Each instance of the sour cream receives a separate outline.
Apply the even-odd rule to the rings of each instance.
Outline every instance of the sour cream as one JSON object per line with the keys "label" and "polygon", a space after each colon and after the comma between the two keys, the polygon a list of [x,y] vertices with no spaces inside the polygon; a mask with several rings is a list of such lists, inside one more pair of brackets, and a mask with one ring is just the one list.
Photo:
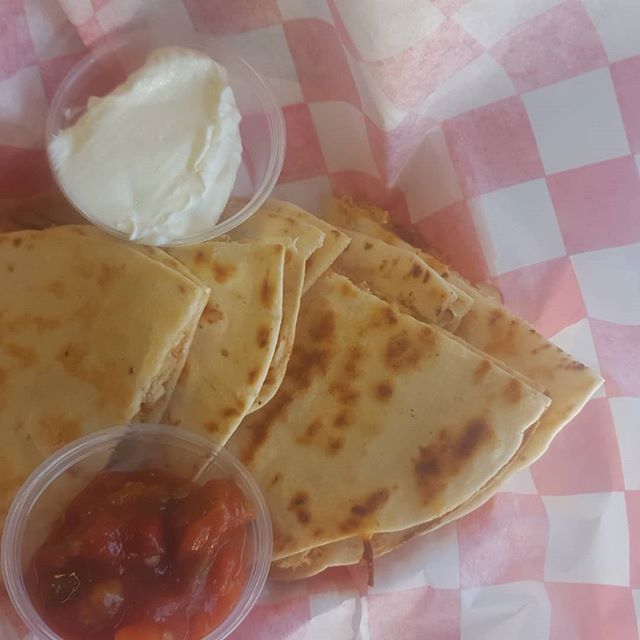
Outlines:
{"label": "sour cream", "polygon": [[204,54],[194,50],[172,47],[155,50],[147,59],[146,63],[122,84],[105,97],[89,99],[85,113],[71,126],[58,132],[49,143],[49,154],[61,185],[70,199],[93,220],[147,244],[161,245],[206,231],[218,220],[230,197],[241,160],[242,148],[239,126],[241,117],[223,67]]}

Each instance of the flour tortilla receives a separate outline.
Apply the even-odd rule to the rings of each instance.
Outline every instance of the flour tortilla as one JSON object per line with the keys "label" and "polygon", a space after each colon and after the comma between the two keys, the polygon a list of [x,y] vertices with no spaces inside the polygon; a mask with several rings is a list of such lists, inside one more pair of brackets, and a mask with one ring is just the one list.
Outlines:
{"label": "flour tortilla", "polygon": [[[538,388],[545,388],[553,402],[534,429],[530,429],[513,459],[501,469],[473,496],[445,515],[399,532],[378,533],[370,537],[371,550],[375,557],[390,551],[413,537],[433,530],[466,515],[486,502],[512,474],[527,466],[544,453],[555,435],[582,407],[602,382],[599,377],[546,340],[524,321],[511,315],[501,304],[494,292],[488,293],[473,286],[437,258],[412,246],[400,238],[390,227],[387,213],[370,206],[359,207],[347,200],[333,202],[329,217],[335,223],[347,226],[393,245],[413,252],[422,258],[444,278],[469,295],[473,301],[472,309],[455,330],[456,334],[481,351],[489,354],[513,373],[517,370],[526,376],[526,380]],[[358,562],[363,556],[363,539],[358,537],[348,539],[315,548],[280,560],[272,565],[272,576],[281,579],[295,579],[315,574],[327,567]]]}
{"label": "flour tortilla", "polygon": [[481,506],[491,498],[499,488],[512,474],[520,452],[524,449],[538,426],[539,422],[530,427],[525,433],[518,451],[506,465],[469,499],[445,514],[439,517],[400,531],[376,533],[372,535],[352,537],[310,549],[306,551],[286,557],[272,563],[270,577],[277,580],[295,580],[307,578],[317,574],[329,567],[354,565],[363,560],[365,553],[365,543],[370,544],[372,558],[380,557],[399,547],[415,537],[434,531],[468,514]]}
{"label": "flour tortilla", "polygon": [[284,271],[283,300],[282,320],[274,354],[262,387],[250,410],[254,411],[265,405],[276,393],[284,376],[293,345],[298,315],[305,277],[306,264],[309,259],[322,245],[326,235],[316,227],[297,217],[262,208],[249,219],[230,233],[230,237],[235,240],[262,241],[282,243],[286,248]]}
{"label": "flour tortilla", "polygon": [[285,247],[278,243],[244,243],[212,241],[198,245],[172,248],[167,252],[187,267],[199,279],[210,287],[211,292],[186,363],[170,402],[166,415],[166,422],[204,433],[223,445],[250,409],[262,386],[274,353],[282,319],[283,283]]}
{"label": "flour tortilla", "polygon": [[310,289],[318,279],[333,263],[349,244],[349,237],[334,226],[292,203],[272,199],[262,206],[269,211],[276,212],[290,220],[297,220],[313,226],[324,233],[324,243],[310,257],[307,261],[303,294]]}
{"label": "flour tortilla", "polygon": [[445,332],[393,310],[389,304],[361,290],[339,274],[326,273],[303,299],[295,346],[284,381],[275,398],[264,409],[248,416],[227,445],[248,467],[261,486],[270,508],[274,527],[274,556],[276,560],[326,543],[365,533],[401,530],[442,515],[474,494],[515,454],[526,429],[537,421],[550,402],[547,397],[451,338]]}
{"label": "flour tortilla", "polygon": [[603,382],[599,375],[558,348],[541,335],[528,323],[512,314],[494,298],[484,295],[461,276],[438,259],[426,252],[416,248],[404,241],[385,223],[388,214],[372,207],[360,207],[347,200],[333,202],[329,218],[335,222],[402,248],[413,251],[442,276],[471,297],[474,302],[455,330],[456,335],[481,351],[490,355],[533,380],[544,389],[552,400],[552,405],[543,417],[540,424],[519,456],[519,462],[514,471],[530,465],[544,453],[555,436],[582,408]]}
{"label": "flour tortilla", "polygon": [[468,295],[452,285],[422,260],[415,252],[391,245],[383,241],[352,230],[343,230],[350,238],[350,244],[338,258],[335,264],[335,270],[348,277],[355,283],[366,288],[387,302],[399,304],[400,309],[421,320],[441,326],[450,327],[454,319],[460,320],[463,314],[471,307],[472,299]]}
{"label": "flour tortilla", "polygon": [[104,427],[140,420],[156,420],[165,395],[169,395],[207,299],[208,289],[90,226],[64,226],[41,231],[19,231],[0,235],[0,421],[2,425],[2,446],[0,450],[0,518],[4,517],[15,491],[39,462],[61,446],[82,435]]}

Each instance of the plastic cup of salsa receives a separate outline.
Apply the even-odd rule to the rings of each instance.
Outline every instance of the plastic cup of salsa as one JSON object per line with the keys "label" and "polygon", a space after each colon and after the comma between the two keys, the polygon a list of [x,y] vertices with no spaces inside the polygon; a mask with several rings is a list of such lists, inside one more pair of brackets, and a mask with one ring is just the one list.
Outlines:
{"label": "plastic cup of salsa", "polygon": [[247,524],[243,571],[244,583],[235,605],[219,626],[204,636],[202,640],[221,640],[229,635],[247,615],[257,600],[267,579],[272,553],[272,530],[268,509],[259,488],[249,473],[233,455],[212,441],[183,429],[158,425],[131,425],[103,430],[75,441],[54,454],[32,473],[14,500],[6,520],[2,539],[1,562],[6,589],[15,609],[37,640],[67,640],[54,632],[39,613],[30,596],[25,576],[36,550],[43,544],[55,523],[65,512],[70,503],[99,474],[105,471],[138,472],[151,469],[177,475],[202,485],[214,479],[229,479],[239,488],[255,517]]}

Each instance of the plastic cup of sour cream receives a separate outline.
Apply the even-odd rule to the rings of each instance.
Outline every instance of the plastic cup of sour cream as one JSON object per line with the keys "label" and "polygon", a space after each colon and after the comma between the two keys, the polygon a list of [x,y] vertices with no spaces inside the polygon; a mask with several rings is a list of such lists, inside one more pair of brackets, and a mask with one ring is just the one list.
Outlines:
{"label": "plastic cup of sour cream", "polygon": [[75,65],[60,84],[50,106],[46,128],[47,155],[56,183],[71,204],[90,222],[119,237],[146,244],[165,246],[199,243],[227,233],[251,216],[270,195],[281,171],[285,152],[285,127],[281,109],[263,79],[243,58],[213,37],[190,31],[147,28],[109,36]]}

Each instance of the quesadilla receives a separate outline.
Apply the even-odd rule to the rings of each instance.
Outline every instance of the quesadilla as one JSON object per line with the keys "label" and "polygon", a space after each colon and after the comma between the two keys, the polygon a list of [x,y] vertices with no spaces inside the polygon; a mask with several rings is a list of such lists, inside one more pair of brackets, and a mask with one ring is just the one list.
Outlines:
{"label": "quesadilla", "polygon": [[267,407],[247,417],[229,442],[229,447],[248,467],[261,486],[269,506],[274,527],[274,560],[315,547],[352,536],[404,529],[438,517],[468,499],[514,456],[528,428],[536,423],[550,402],[547,397],[438,329],[394,310],[389,304],[360,289],[341,275],[327,272],[303,298],[295,345],[283,384]]}
{"label": "quesadilla", "polygon": [[485,296],[452,269],[433,256],[403,241],[385,222],[388,218],[386,213],[371,207],[360,207],[347,200],[333,201],[329,217],[333,222],[414,252],[442,276],[473,299],[472,305],[455,330],[456,335],[481,351],[490,355],[531,379],[545,389],[552,401],[552,405],[520,455],[518,469],[528,466],[543,454],[559,430],[577,414],[602,383],[600,376],[547,340],[525,321],[512,314],[494,298]]}
{"label": "quesadilla", "polygon": [[283,279],[286,247],[278,243],[244,243],[211,241],[198,245],[170,248],[168,252],[188,268],[200,280],[210,287],[210,295],[195,336],[192,348],[167,410],[166,422],[198,431],[224,444],[253,404],[262,386],[274,354],[283,314]]}
{"label": "quesadilla", "polygon": [[349,237],[334,226],[299,207],[289,202],[274,200],[268,200],[263,207],[269,211],[277,213],[290,220],[297,220],[315,227],[324,234],[324,240],[321,246],[307,259],[303,293],[309,290],[318,279],[333,263],[349,244]]}
{"label": "quesadilla", "polygon": [[539,389],[545,389],[554,402],[534,428],[529,429],[513,458],[508,462],[471,497],[445,514],[401,531],[381,532],[365,537],[353,537],[317,547],[273,562],[271,576],[282,579],[295,579],[315,574],[329,566],[358,563],[365,550],[371,558],[384,554],[414,537],[436,529],[465,515],[489,500],[504,481],[542,455],[555,435],[581,408],[601,383],[599,377],[546,340],[524,321],[510,314],[500,303],[499,299],[493,292],[489,295],[471,284],[437,258],[414,247],[400,238],[391,227],[387,213],[373,206],[356,206],[348,199],[332,202],[329,218],[333,222],[417,255],[449,282],[470,296],[473,302],[471,310],[453,330],[457,336],[505,367],[512,373],[520,372],[530,384]]}
{"label": "quesadilla", "polygon": [[[491,498],[499,487],[512,473],[520,452],[524,449],[538,426],[534,425],[525,432],[520,446],[510,461],[504,466],[470,498],[452,510],[439,517],[400,531],[375,533],[371,535],[355,536],[310,549],[306,551],[288,556],[272,563],[270,577],[277,580],[295,580],[310,577],[329,567],[336,566],[352,565],[364,560],[369,562],[399,547],[413,538],[438,529],[466,515],[481,506]],[[369,570],[373,578],[373,567],[369,566]]]}
{"label": "quesadilla", "polygon": [[451,327],[454,320],[458,323],[471,305],[472,298],[443,278],[412,251],[391,245],[383,241],[352,230],[344,230],[351,240],[349,245],[336,261],[335,269],[348,277],[355,283],[366,288],[387,302],[399,304],[400,309],[421,320],[444,327]]}
{"label": "quesadilla", "polygon": [[262,208],[241,225],[230,233],[230,237],[235,240],[278,242],[284,245],[286,249],[284,272],[282,318],[275,351],[262,387],[250,410],[254,411],[265,405],[275,394],[283,379],[292,348],[305,277],[305,266],[310,256],[323,245],[325,234],[317,228],[300,219]]}
{"label": "quesadilla", "polygon": [[205,287],[90,226],[67,226],[38,231],[19,231],[0,235],[0,415],[3,431],[0,453],[0,509],[3,518],[15,490],[41,460],[61,446],[82,435],[104,427],[131,422],[158,420],[166,396],[170,395],[209,293]]}

